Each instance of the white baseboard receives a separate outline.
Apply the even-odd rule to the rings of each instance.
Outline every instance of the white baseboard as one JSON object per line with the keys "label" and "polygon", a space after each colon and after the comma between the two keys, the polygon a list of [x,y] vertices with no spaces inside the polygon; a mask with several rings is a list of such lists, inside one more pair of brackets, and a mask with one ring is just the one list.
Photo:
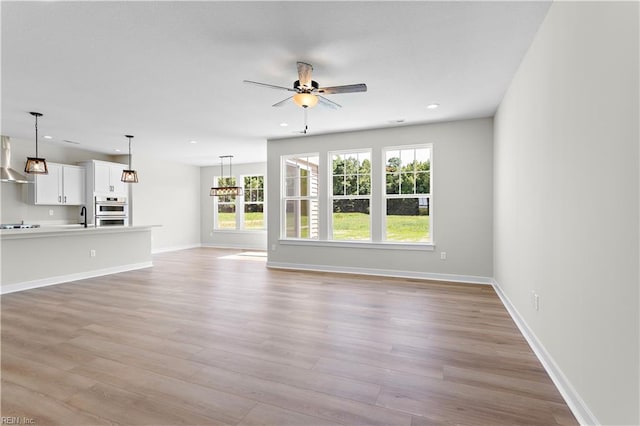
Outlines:
{"label": "white baseboard", "polygon": [[152,249],[152,254],[155,254],[169,252],[183,250],[187,249],[198,248],[202,246],[200,243],[196,243],[198,244],[193,244],[177,246],[165,247],[160,248]]}
{"label": "white baseboard", "polygon": [[266,251],[268,247],[264,246],[253,246],[244,244],[218,244],[204,243],[200,245],[203,247],[211,248],[230,249],[251,250],[262,251]]}
{"label": "white baseboard", "polygon": [[95,270],[47,278],[4,285],[0,289],[0,294],[6,294],[31,289],[53,285],[90,278],[118,273],[145,268],[152,267],[154,263],[150,262],[145,262]]}
{"label": "white baseboard", "polygon": [[356,267],[343,267],[324,265],[294,264],[292,263],[272,262],[267,261],[267,267],[277,269],[299,270],[340,273],[391,277],[421,279],[476,284],[491,285],[493,281],[492,278],[476,276],[465,275],[445,274],[395,270],[362,268]]}
{"label": "white baseboard", "polygon": [[597,419],[580,396],[567,378],[532,330],[501,288],[497,281],[493,280],[492,284],[497,294],[510,315],[540,361],[564,399],[577,420],[582,425],[600,425]]}

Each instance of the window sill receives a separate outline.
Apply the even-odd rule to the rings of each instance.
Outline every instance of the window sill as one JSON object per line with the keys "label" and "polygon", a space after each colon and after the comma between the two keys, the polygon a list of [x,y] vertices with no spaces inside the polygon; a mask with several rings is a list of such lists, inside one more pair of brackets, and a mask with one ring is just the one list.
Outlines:
{"label": "window sill", "polygon": [[210,231],[215,234],[216,233],[266,233],[266,229],[253,229],[249,230],[243,229],[244,230],[234,229],[214,229]]}
{"label": "window sill", "polygon": [[318,240],[296,239],[280,239],[278,244],[285,245],[323,247],[337,247],[346,248],[369,249],[402,250],[429,251],[434,251],[436,246],[432,243],[406,243],[384,242],[356,241],[334,241]]}

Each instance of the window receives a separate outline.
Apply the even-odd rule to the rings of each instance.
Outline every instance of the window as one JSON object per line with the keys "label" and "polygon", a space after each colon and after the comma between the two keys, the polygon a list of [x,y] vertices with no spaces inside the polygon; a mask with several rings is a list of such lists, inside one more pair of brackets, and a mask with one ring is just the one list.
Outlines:
{"label": "window", "polygon": [[283,157],[282,161],[283,187],[283,204],[282,208],[283,214],[283,237],[287,238],[308,239],[318,239],[318,189],[319,155],[315,154],[302,155]]}
{"label": "window", "polygon": [[371,151],[358,151],[357,152],[329,153],[329,157],[332,164],[330,202],[332,210],[330,239],[351,241],[364,240],[371,240],[371,225],[370,214],[371,192]]}
{"label": "window", "polygon": [[264,217],[264,176],[244,176],[244,211],[243,224],[242,228],[248,230],[265,228]]}
{"label": "window", "polygon": [[430,242],[431,174],[431,150],[429,146],[421,146],[418,147],[389,148],[385,150],[385,179],[386,185],[384,197],[385,211],[384,241],[396,242]]}
{"label": "window", "polygon": [[[417,250],[432,250],[432,234],[431,211],[433,207],[431,185],[432,144],[418,144],[402,146],[382,147],[375,151],[369,147],[309,154],[281,156],[281,238],[285,240],[317,240],[319,245],[338,246],[352,246]],[[308,244],[304,241],[292,241],[288,244]],[[321,187],[319,192],[319,177],[322,177]]]}
{"label": "window", "polygon": [[[239,196],[219,196],[213,197],[214,209],[214,230],[265,230],[264,209],[265,200],[264,191],[264,176],[260,175],[252,175],[250,176],[242,176],[238,179],[243,183],[243,195]],[[236,186],[237,177],[214,177],[215,186]]]}
{"label": "window", "polygon": [[[214,229],[236,229],[236,196],[218,196],[214,198]],[[233,177],[218,177],[213,180],[217,182],[217,187],[226,186],[236,186],[236,179]]]}

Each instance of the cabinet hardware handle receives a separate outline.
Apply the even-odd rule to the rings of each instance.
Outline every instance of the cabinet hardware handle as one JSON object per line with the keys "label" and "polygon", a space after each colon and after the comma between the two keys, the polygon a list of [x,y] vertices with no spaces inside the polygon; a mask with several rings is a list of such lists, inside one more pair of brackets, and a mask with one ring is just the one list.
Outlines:
{"label": "cabinet hardware handle", "polygon": [[61,196],[58,196],[58,202],[61,203],[62,201]]}
{"label": "cabinet hardware handle", "polygon": [[67,201],[67,196],[64,196],[64,203],[68,202]]}

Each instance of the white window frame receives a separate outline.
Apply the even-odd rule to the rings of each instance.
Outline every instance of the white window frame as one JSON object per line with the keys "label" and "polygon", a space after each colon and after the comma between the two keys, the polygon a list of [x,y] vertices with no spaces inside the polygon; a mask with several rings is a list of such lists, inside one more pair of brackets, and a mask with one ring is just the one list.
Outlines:
{"label": "white window frame", "polygon": [[[233,203],[235,210],[235,220],[236,224],[235,228],[220,228],[218,224],[218,208],[220,204],[220,197],[214,195],[213,200],[213,232],[225,232],[236,231],[238,228],[238,196],[235,197],[235,202]],[[216,187],[220,186],[219,179],[231,178],[235,179],[236,184],[237,182],[237,177],[233,176],[213,176],[213,186]]]}
{"label": "white window frame", "polygon": [[[239,230],[250,232],[257,231],[263,231],[266,229],[267,219],[266,190],[266,176],[263,174],[257,174],[248,174],[240,175],[240,180],[242,184],[243,191],[243,195],[238,198],[241,198],[239,207],[235,207],[240,209],[239,214],[240,215],[239,222]],[[248,204],[262,204],[263,208],[263,228],[253,228],[249,229],[245,228],[245,206]],[[263,186],[262,191],[263,201],[253,202],[246,202],[245,199],[246,188],[244,183],[246,177],[263,177]]]}
{"label": "white window frame", "polygon": [[[257,173],[251,173],[253,174],[248,174],[229,176],[213,176],[213,186],[218,186],[218,178],[234,178],[237,186],[241,186],[243,189],[243,195],[237,196],[235,198],[235,220],[236,224],[235,228],[218,228],[218,215],[219,197],[213,197],[213,232],[263,232],[266,230],[267,218],[266,189],[267,183],[265,174]],[[259,176],[263,176],[263,193],[264,227],[260,229],[244,229],[244,176],[248,177]],[[252,204],[260,204],[258,203],[249,203]]]}
{"label": "white window frame", "polygon": [[293,159],[298,159],[312,157],[318,158],[318,169],[316,175],[317,182],[320,183],[320,153],[316,152],[311,153],[305,153],[285,155],[281,156],[280,169],[280,189],[281,193],[280,214],[280,239],[285,240],[314,241],[318,241],[320,237],[319,229],[317,229],[315,237],[311,237],[311,223],[309,226],[310,235],[308,238],[298,237],[287,237],[286,211],[287,201],[309,201],[309,206],[314,201],[320,209],[319,187],[312,196],[312,179],[307,179],[307,196],[297,195],[289,196],[286,191],[287,187],[287,177],[286,172],[287,162]]}
{"label": "white window frame", "polygon": [[[371,242],[373,238],[373,224],[372,220],[373,210],[372,206],[373,178],[373,153],[371,148],[360,148],[356,149],[351,149],[332,151],[327,152],[327,183],[329,190],[327,191],[328,231],[327,240],[339,242]],[[370,187],[369,195],[333,195],[333,155],[356,154],[363,153],[368,154],[371,167],[369,177]],[[369,201],[369,238],[366,240],[335,240],[333,234],[334,230],[333,225],[333,204],[334,200],[349,200],[351,199],[365,199]]]}
{"label": "white window frame", "polygon": [[[434,224],[433,223],[433,164],[434,163],[433,144],[429,143],[417,144],[382,147],[381,163],[380,167],[382,172],[381,183],[381,210],[380,212],[382,220],[382,243],[389,244],[432,245],[434,240],[433,235]],[[429,194],[386,194],[386,160],[387,152],[397,150],[406,150],[411,149],[415,150],[422,149],[429,149],[429,155],[430,165],[429,174]],[[387,199],[418,198],[429,198],[429,240],[417,242],[403,241],[387,241],[386,237],[387,227]]]}

